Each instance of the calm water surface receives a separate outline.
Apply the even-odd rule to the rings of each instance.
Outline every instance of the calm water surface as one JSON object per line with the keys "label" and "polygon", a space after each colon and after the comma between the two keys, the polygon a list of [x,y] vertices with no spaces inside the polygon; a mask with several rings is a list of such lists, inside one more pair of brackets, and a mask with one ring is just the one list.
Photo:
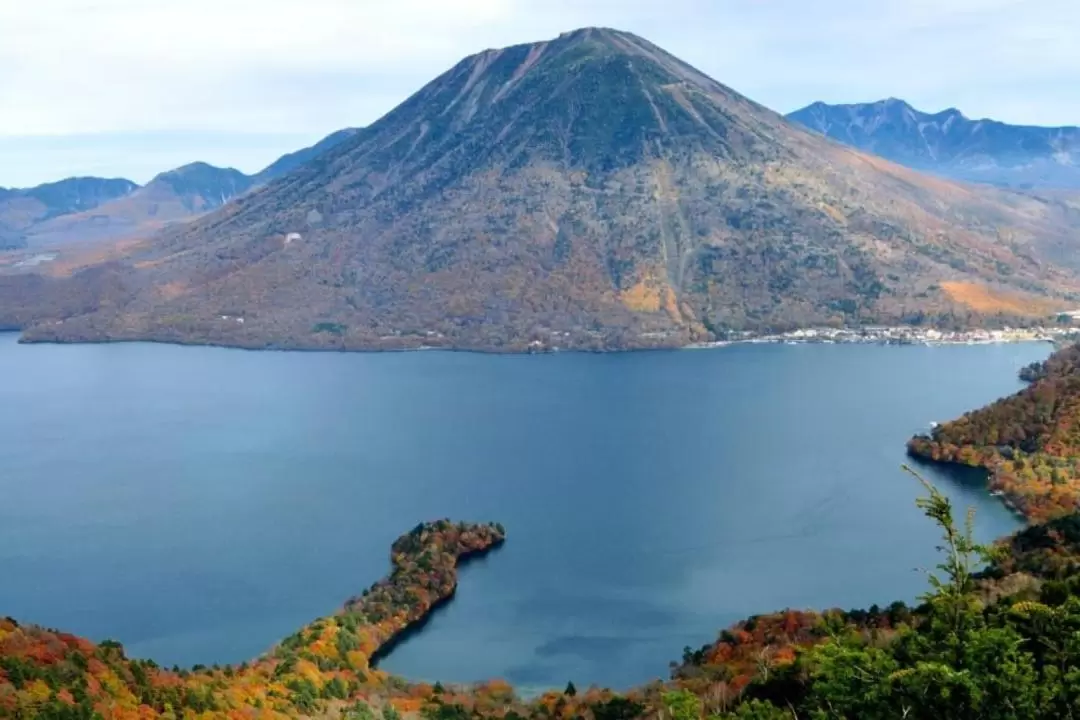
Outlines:
{"label": "calm water surface", "polygon": [[[917,567],[933,565],[936,530],[913,505],[920,488],[899,470],[908,436],[1019,388],[1016,369],[1049,353],[1048,345],[928,347],[826,346],[742,346],[710,351],[504,357],[446,353],[374,354],[263,353],[156,345],[18,346],[11,334],[0,336],[0,614],[125,643],[131,653],[171,665],[236,661],[253,657],[301,624],[328,612],[387,572],[391,540],[423,519],[500,520],[510,533],[505,548],[464,570],[457,599],[382,664],[415,679],[469,681],[502,676],[526,688],[596,683],[623,687],[663,675],[685,645],[700,646],[739,617],[785,607],[859,606],[915,598],[925,586]],[[984,540],[1010,532],[1019,525],[977,482],[927,470],[958,503],[978,508],[977,532]]]}

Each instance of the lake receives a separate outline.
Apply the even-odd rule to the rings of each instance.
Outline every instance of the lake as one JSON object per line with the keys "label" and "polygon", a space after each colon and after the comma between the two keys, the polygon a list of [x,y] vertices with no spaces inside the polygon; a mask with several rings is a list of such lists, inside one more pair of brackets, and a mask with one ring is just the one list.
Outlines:
{"label": "lake", "polygon": [[[381,664],[412,679],[469,681],[501,676],[526,689],[596,683],[621,688],[668,674],[667,663],[746,615],[785,608],[859,607],[915,598],[927,586],[919,568],[934,565],[938,531],[914,506],[922,488],[900,469],[908,436],[1020,388],[1017,369],[1050,353],[1046,344],[933,347],[743,345],[711,350],[594,355],[494,356],[461,353],[341,354],[258,352],[159,345],[21,346],[7,333],[0,346],[0,614],[125,644],[131,654],[167,665],[240,661],[255,656],[303,623],[332,611],[387,572],[392,539],[424,519],[502,521],[509,534],[504,548],[463,569],[458,597]],[[960,506],[976,506],[978,535],[988,540],[1015,530],[1019,521],[984,491],[977,475],[925,470]]]}

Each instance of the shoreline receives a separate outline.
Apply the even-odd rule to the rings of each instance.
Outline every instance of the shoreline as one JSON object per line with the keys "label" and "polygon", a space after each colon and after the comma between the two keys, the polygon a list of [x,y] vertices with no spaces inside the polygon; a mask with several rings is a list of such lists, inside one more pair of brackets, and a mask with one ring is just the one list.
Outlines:
{"label": "shoreline", "polygon": [[998,480],[996,467],[984,463],[971,464],[955,458],[949,458],[939,454],[937,458],[933,457],[933,449],[923,449],[922,445],[927,442],[934,448],[940,448],[940,444],[936,443],[925,436],[917,435],[908,441],[907,454],[918,463],[945,468],[961,468],[969,470],[977,470],[985,473],[983,489],[989,497],[997,499],[999,503],[1028,527],[1046,521],[1044,519],[1025,511],[1025,506],[1019,496],[1009,493],[1005,485]]}
{"label": "shoreline", "polygon": [[862,328],[806,328],[783,333],[747,335],[733,339],[687,345],[684,349],[710,349],[735,345],[760,344],[854,344],[944,346],[951,345],[981,345],[1044,342],[1056,344],[1076,335],[1080,331],[1071,329],[1042,327],[1018,329],[1006,327],[1000,330],[941,331],[933,329],[923,329],[912,326],[873,326]]}
{"label": "shoreline", "polygon": [[[932,424],[930,431],[916,434],[908,440],[906,447],[909,456],[923,462],[978,468],[986,473],[985,490],[1031,526],[1080,510],[1080,455],[1074,431],[1079,396],[1075,384],[1080,350],[1079,346],[1059,348],[1044,362],[1021,369],[1020,376],[1027,386],[948,422]],[[1033,372],[1025,377],[1024,371],[1033,368]]]}
{"label": "shoreline", "polygon": [[[467,563],[502,547],[507,533],[498,523],[478,524],[438,521],[420,524],[394,541],[390,551],[391,571],[333,613],[308,623],[250,662],[169,672],[147,661],[127,660],[120,645],[107,640],[97,644],[37,626],[22,626],[0,615],[0,640],[11,635],[13,647],[47,648],[52,657],[79,669],[89,657],[119,680],[114,685],[95,687],[93,699],[95,710],[136,707],[162,713],[181,698],[188,708],[243,717],[319,717],[344,716],[350,707],[392,708],[399,717],[413,718],[433,707],[452,706],[462,698],[516,709],[542,707],[551,698],[574,710],[611,697],[642,698],[684,680],[673,671],[672,680],[623,690],[587,689],[579,701],[555,688],[524,688],[496,680],[473,683],[434,683],[401,678],[379,669],[379,662],[422,630],[456,595],[459,570]],[[767,641],[769,646],[790,654],[817,641],[816,625],[836,611],[786,611],[755,615],[722,632],[716,643],[707,643],[699,654],[716,646],[732,653],[729,667],[753,666],[761,657],[749,657],[754,632],[774,631],[784,639]],[[969,457],[954,446],[950,457],[914,445],[932,439],[922,434],[909,440],[908,453],[927,462],[987,469],[992,457]],[[879,628],[892,609],[882,610],[875,605],[868,611],[842,615],[846,623],[866,623],[863,628]],[[947,339],[939,344],[977,344],[1041,341],[1047,338],[1023,336],[1000,338],[983,341]],[[990,484],[988,490],[1023,518],[1027,527],[1039,521],[1010,504],[1011,496]],[[860,342],[881,343],[875,337]],[[684,656],[683,667],[694,664]]]}
{"label": "shoreline", "polygon": [[[160,714],[179,697],[188,697],[197,709],[220,711],[232,717],[252,717],[249,712],[257,709],[259,717],[328,717],[348,701],[375,701],[396,706],[402,712],[421,709],[411,707],[418,697],[430,695],[430,686],[396,678],[377,669],[377,663],[415,633],[456,595],[459,568],[504,546],[507,532],[497,523],[454,523],[446,519],[419,524],[393,541],[390,551],[391,571],[331,613],[307,623],[257,657],[241,663],[166,669],[147,661],[128,659],[121,644],[107,639],[97,643],[34,624],[23,624],[0,614],[0,641],[14,642],[16,648],[46,646],[52,663],[75,660],[74,671],[87,674],[89,659],[112,672],[116,682],[108,687],[99,683],[91,698],[93,709],[106,718],[115,707],[146,707]],[[5,717],[4,695],[0,692],[0,716]],[[7,678],[0,666],[0,691]],[[59,702],[75,705],[73,695]],[[0,642],[0,659],[6,658]]]}
{"label": "shoreline", "polygon": [[959,449],[953,449],[924,435],[917,435],[908,441],[907,451],[909,456],[920,462],[945,467],[955,467],[982,470],[987,474],[984,489],[989,496],[996,499],[1009,511],[1023,521],[1026,526],[1039,524],[1049,519],[1033,511],[1023,497],[1010,491],[1000,474],[1001,469],[997,458],[967,462],[959,458]]}
{"label": "shoreline", "polygon": [[946,346],[955,345],[990,345],[1035,342],[1046,342],[1057,346],[1071,339],[1080,339],[1080,328],[1064,327],[1004,328],[997,330],[975,329],[956,331],[946,331],[902,325],[898,326],[872,326],[841,328],[810,327],[779,333],[743,332],[723,340],[677,344],[646,344],[621,347],[562,347],[531,344],[527,346],[489,347],[413,344],[346,347],[241,343],[232,344],[213,340],[141,338],[109,338],[67,341],[51,339],[26,338],[24,329],[0,327],[0,334],[18,334],[17,345],[94,345],[146,343],[182,347],[202,347],[257,352],[368,353],[421,352],[445,351],[492,355],[605,354],[689,350],[710,350],[739,345],[768,344],[846,344]]}

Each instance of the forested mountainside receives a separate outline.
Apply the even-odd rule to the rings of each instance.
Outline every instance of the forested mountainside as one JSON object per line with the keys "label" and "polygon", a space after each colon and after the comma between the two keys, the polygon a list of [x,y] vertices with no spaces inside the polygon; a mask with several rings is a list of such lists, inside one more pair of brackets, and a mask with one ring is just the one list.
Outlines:
{"label": "forested mountainside", "polygon": [[1013,125],[989,119],[970,119],[954,107],[935,113],[921,112],[902,100],[891,98],[871,103],[834,105],[818,102],[789,114],[787,118],[841,142],[910,167],[957,179],[1029,188],[1040,187],[1080,189],[1080,127],[1046,127]]}
{"label": "forested mountainside", "polygon": [[1074,512],[1080,499],[1080,344],[1058,350],[1047,361],[1022,369],[1021,377],[1030,381],[1030,385],[1013,395],[936,427],[931,434],[912,438],[908,449],[917,457],[984,468],[989,471],[991,489],[1004,495],[1007,500],[1028,517],[1040,520]]}
{"label": "forested mountainside", "polygon": [[[573,686],[525,700],[499,679],[471,686],[412,683],[375,669],[372,659],[404,630],[423,620],[433,607],[454,595],[457,563],[497,546],[506,538],[502,527],[441,522],[420,525],[393,543],[392,573],[334,615],[310,623],[256,660],[235,666],[165,670],[148,660],[128,660],[118,642],[95,643],[61,632],[0,619],[0,717],[76,719],[340,718],[344,719],[507,720],[631,720],[635,718],[794,720],[798,718],[881,719],[1057,720],[1074,716],[1080,704],[1080,648],[1074,633],[1080,625],[1080,516],[1073,514],[1025,530],[992,549],[973,543],[969,528],[957,527],[949,501],[929,486],[920,506],[943,530],[942,562],[927,594],[915,608],[901,603],[859,611],[790,611],[748,618],[697,651],[687,647],[681,663],[673,663],[671,679],[624,692]],[[974,573],[988,559],[986,571]]]}
{"label": "forested mountainside", "polygon": [[254,184],[259,185],[268,183],[281,177],[298,168],[360,132],[361,128],[345,128],[329,135],[313,145],[284,155],[252,177]]}
{"label": "forested mountainside", "polygon": [[838,145],[754,103],[638,36],[589,27],[545,42],[491,50],[466,58],[382,118],[280,179],[201,218],[132,249],[128,258],[130,295],[93,313],[40,320],[25,329],[28,340],[81,341],[143,339],[256,347],[367,349],[431,346],[489,350],[608,349],[681,345],[744,330],[778,330],[814,325],[929,323],[965,326],[1021,320],[1037,322],[1078,302],[1076,238],[1080,209],[1019,194],[951,184]]}

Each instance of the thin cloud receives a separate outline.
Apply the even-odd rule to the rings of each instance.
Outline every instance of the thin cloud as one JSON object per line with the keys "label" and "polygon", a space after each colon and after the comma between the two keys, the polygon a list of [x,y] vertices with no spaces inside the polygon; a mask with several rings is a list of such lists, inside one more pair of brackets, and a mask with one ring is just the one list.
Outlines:
{"label": "thin cloud", "polygon": [[[633,31],[662,45],[724,83],[781,112],[815,101],[852,102],[898,95],[930,111],[955,105],[969,115],[1036,124],[1080,124],[1080,96],[1070,91],[1080,73],[1080,48],[1071,29],[1080,26],[1080,4],[1072,0],[849,0],[664,0],[241,0],[38,0],[0,3],[0,137],[122,135],[126,133],[203,133],[207,137],[248,134],[319,136],[341,127],[368,124],[462,57],[482,49],[547,38],[577,26],[602,25]],[[0,144],[0,185],[13,182],[7,175],[65,174],[57,167],[17,168]],[[117,158],[114,175],[125,173],[124,158]],[[255,163],[249,154],[231,164]]]}

